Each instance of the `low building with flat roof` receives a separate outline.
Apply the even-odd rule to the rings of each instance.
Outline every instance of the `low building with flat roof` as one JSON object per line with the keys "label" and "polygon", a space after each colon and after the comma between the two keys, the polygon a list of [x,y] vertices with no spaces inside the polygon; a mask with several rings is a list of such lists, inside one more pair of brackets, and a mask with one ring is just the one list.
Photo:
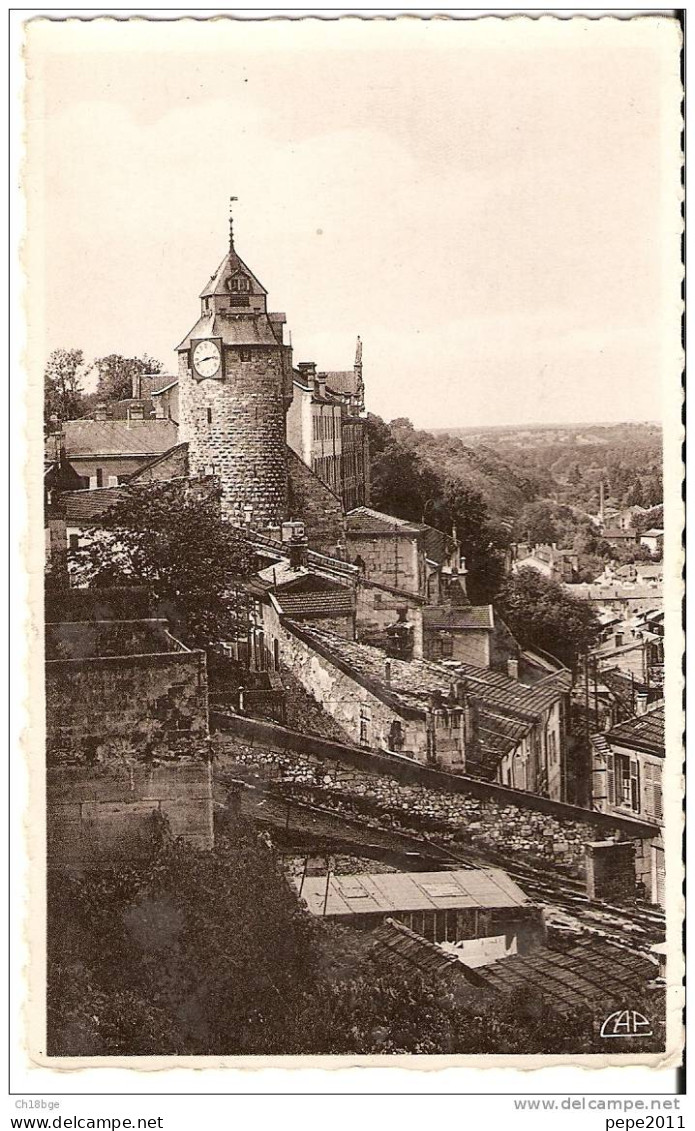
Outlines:
{"label": "low building with flat roof", "polygon": [[363,929],[376,928],[390,917],[395,917],[407,927],[432,942],[456,943],[460,941],[505,936],[505,953],[529,953],[546,939],[543,908],[531,902],[518,885],[500,868],[470,868],[456,871],[343,875],[297,878],[291,880],[312,914]]}

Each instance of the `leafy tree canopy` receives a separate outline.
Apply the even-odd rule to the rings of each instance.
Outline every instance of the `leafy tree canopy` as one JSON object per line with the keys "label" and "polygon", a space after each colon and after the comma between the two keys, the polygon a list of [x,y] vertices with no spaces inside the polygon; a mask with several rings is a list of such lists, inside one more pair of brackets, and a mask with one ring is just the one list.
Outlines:
{"label": "leafy tree canopy", "polygon": [[241,532],[221,518],[218,495],[210,488],[201,489],[179,480],[124,487],[115,504],[102,519],[103,526],[86,537],[84,547],[75,553],[72,565],[80,583],[99,588],[131,585],[144,587],[166,613],[183,641],[203,648],[212,641],[229,638],[235,629],[234,612],[225,595],[231,586],[252,571],[253,557]]}
{"label": "leafy tree canopy", "polygon": [[420,433],[416,432],[408,420],[399,419],[386,424],[380,418],[370,415],[368,419],[371,466],[371,497],[373,506],[395,516],[417,522],[423,522],[450,533],[455,526],[469,572],[469,593],[473,601],[489,601],[496,590],[502,575],[502,551],[508,540],[508,531],[503,525],[491,523],[483,497],[457,477],[435,469],[418,449]]}
{"label": "leafy tree canopy", "polygon": [[145,353],[142,357],[126,357],[116,354],[112,354],[96,359],[95,363],[98,373],[97,396],[100,400],[113,401],[131,398],[132,394],[132,380],[134,375],[148,373],[159,373],[163,371],[163,364]]}
{"label": "leafy tree canopy", "polygon": [[578,654],[594,645],[599,636],[600,626],[595,611],[589,602],[571,594],[558,582],[549,579],[531,567],[522,567],[515,573],[508,576],[500,589],[496,602],[499,613],[522,645],[526,647],[537,647],[549,652],[570,667],[575,667]]}
{"label": "leafy tree canopy", "polygon": [[59,349],[52,350],[45,367],[44,374],[44,428],[47,433],[57,431],[64,421],[77,418],[82,415],[84,398],[83,381],[86,370],[83,351],[79,349]]}
{"label": "leafy tree canopy", "polygon": [[218,837],[214,851],[198,851],[164,836],[143,861],[80,875],[48,874],[48,1055],[204,1055],[595,1052],[591,1019],[575,1015],[572,1026],[527,1003],[486,998],[483,1004],[461,1001],[445,984],[428,975],[394,969],[378,958],[364,932],[330,926],[306,913],[286,881],[271,845],[240,821]]}

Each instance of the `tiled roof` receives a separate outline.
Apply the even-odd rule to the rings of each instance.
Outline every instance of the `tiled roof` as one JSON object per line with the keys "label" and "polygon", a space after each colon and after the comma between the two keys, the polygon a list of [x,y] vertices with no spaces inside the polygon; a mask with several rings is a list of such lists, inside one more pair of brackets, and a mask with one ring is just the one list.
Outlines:
{"label": "tiled roof", "polygon": [[[325,876],[305,877],[302,886],[302,896],[311,912],[316,915],[325,915],[390,914],[401,911],[520,907],[529,903],[527,896],[503,870],[498,868],[469,868],[442,872],[389,873],[346,875],[331,873],[327,885]],[[297,877],[293,882],[299,887],[301,880]]]}
{"label": "tiled roof", "polygon": [[386,956],[393,965],[406,969],[414,967],[424,972],[440,975],[453,973],[465,976],[461,964],[455,956],[444,951],[437,945],[417,934],[398,920],[389,917],[370,934],[370,939],[381,953]]}
{"label": "tiled roof", "polygon": [[564,670],[547,677],[530,687],[499,672],[450,661],[440,664],[429,661],[390,659],[390,679],[386,684],[385,671],[386,656],[381,650],[366,644],[348,640],[317,624],[304,624],[288,619],[286,625],[359,682],[366,681],[372,692],[399,710],[421,713],[427,709],[432,692],[448,696],[455,681],[462,678],[467,693],[477,704],[480,750],[475,767],[476,773],[494,775],[501,758],[516,747],[544,711],[552,706],[570,688],[571,674]]}
{"label": "tiled roof", "polygon": [[276,594],[275,598],[283,614],[298,620],[315,618],[349,616],[354,612],[354,598],[351,591],[343,586],[340,590],[325,592],[319,592],[295,593],[291,591]]}
{"label": "tiled roof", "polygon": [[126,488],[124,486],[66,492],[61,495],[61,501],[65,506],[65,521],[67,526],[80,527],[89,525],[126,497]]}
{"label": "tiled roof", "polygon": [[104,421],[88,420],[66,421],[63,425],[67,458],[98,456],[156,455],[164,452],[176,443],[178,430],[174,422],[167,420],[145,420],[141,421],[109,420]]}
{"label": "tiled roof", "polygon": [[658,755],[663,757],[665,753],[664,704],[660,702],[650,707],[642,714],[636,715],[624,722],[620,723],[607,733],[606,738],[611,744],[633,748]]}
{"label": "tiled roof", "polygon": [[588,940],[563,953],[545,947],[527,956],[514,955],[477,968],[468,975],[472,982],[497,992],[508,994],[538,995],[554,1011],[573,1017],[580,1008],[600,1008],[607,1016],[612,1005],[622,1005],[626,997],[637,994],[657,975],[657,967],[645,957],[601,941]]}
{"label": "tiled roof", "polygon": [[427,528],[422,524],[402,519],[380,512],[368,507],[359,507],[347,513],[346,518],[347,533],[390,533],[396,531],[415,534],[424,532]]}
{"label": "tiled roof", "polygon": [[225,316],[225,314],[211,311],[201,315],[189,333],[177,347],[179,351],[189,347],[191,338],[221,337],[226,345],[251,346],[257,345],[268,346],[277,346],[278,342],[267,315],[262,313],[257,317],[242,317],[238,319]]}
{"label": "tiled roof", "polygon": [[494,629],[494,613],[491,605],[479,606],[428,606],[423,609],[423,625],[430,629],[454,629],[461,630],[472,629],[476,630],[485,629],[490,631]]}

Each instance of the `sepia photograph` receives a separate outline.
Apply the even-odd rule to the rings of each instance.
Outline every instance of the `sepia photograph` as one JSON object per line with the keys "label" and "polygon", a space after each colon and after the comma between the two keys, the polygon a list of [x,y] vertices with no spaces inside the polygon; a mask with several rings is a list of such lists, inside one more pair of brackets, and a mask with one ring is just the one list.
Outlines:
{"label": "sepia photograph", "polygon": [[32,534],[24,560],[31,603],[29,722],[23,739],[29,778],[32,995],[28,1055],[42,1067],[217,1063],[408,1064],[577,1064],[679,1066],[681,1058],[682,801],[681,24],[678,16],[422,18],[148,18],[143,14],[23,20],[26,503]]}

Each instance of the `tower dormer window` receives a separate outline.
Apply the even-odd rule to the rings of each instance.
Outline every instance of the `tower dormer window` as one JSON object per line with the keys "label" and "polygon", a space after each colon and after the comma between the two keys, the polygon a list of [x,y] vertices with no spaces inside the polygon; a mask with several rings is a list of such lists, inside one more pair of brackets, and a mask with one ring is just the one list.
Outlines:
{"label": "tower dormer window", "polygon": [[244,276],[234,276],[229,281],[229,290],[233,293],[247,293],[250,289],[249,284],[249,280]]}

